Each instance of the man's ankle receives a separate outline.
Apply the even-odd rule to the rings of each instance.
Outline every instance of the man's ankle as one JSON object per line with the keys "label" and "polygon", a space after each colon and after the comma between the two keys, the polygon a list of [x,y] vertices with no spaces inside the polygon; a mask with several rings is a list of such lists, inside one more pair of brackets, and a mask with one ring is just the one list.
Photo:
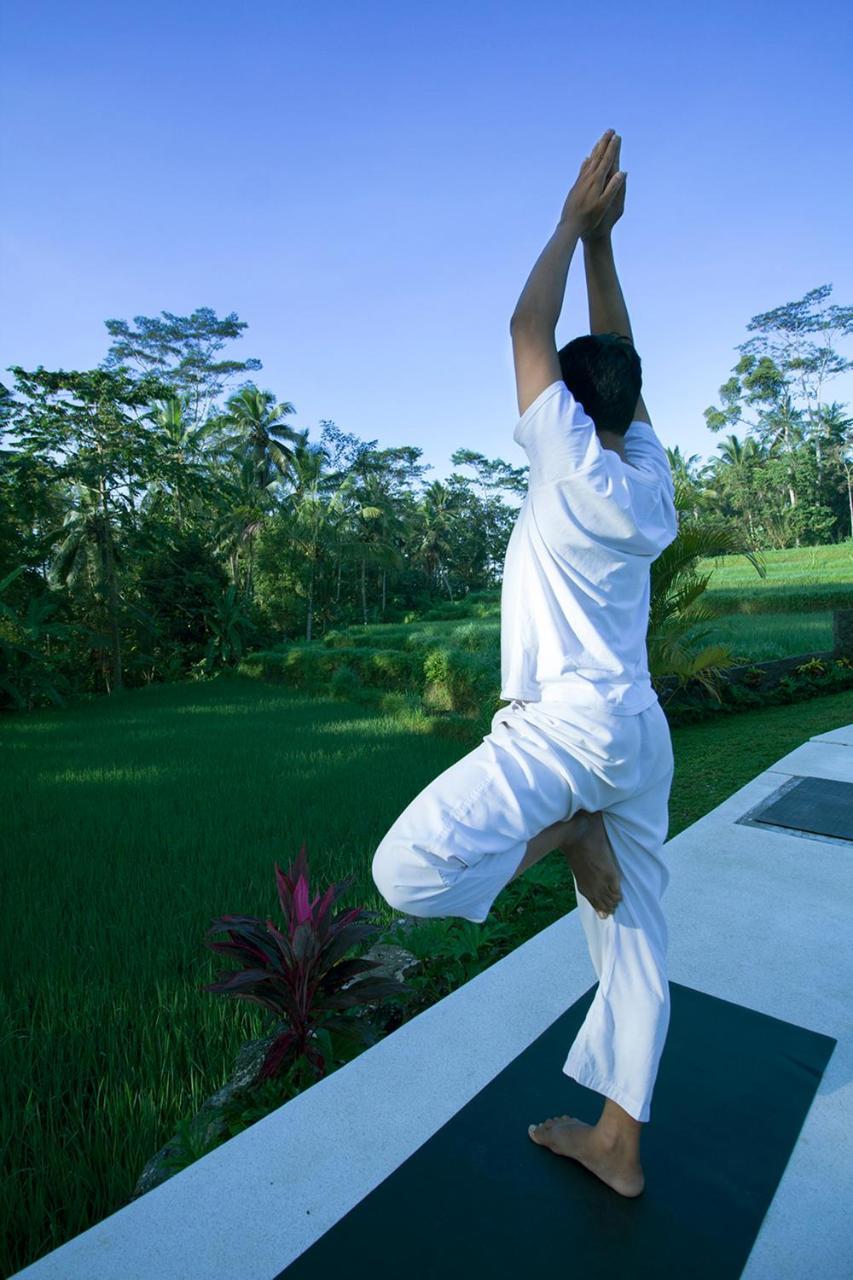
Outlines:
{"label": "man's ankle", "polygon": [[638,1143],[643,1125],[612,1100],[606,1097],[602,1113],[594,1129],[604,1145],[616,1147],[625,1145],[632,1147]]}
{"label": "man's ankle", "polygon": [[569,852],[572,846],[583,841],[589,835],[592,819],[588,811],[578,809],[564,825],[565,834],[560,846],[565,852]]}

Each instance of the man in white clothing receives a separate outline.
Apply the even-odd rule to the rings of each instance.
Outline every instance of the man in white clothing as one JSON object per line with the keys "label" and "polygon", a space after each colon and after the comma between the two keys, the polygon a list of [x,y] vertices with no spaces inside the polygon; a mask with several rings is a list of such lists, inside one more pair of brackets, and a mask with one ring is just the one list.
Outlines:
{"label": "man in white clothing", "polygon": [[[651,563],[678,534],[673,483],[666,452],[653,431],[641,394],[641,370],[613,260],[610,231],[624,210],[625,174],[618,170],[620,138],[608,129],[585,160],[565,203],[559,224],[528,278],[510,323],[520,415],[513,437],[529,454],[528,491],[506,550],[501,607],[501,696],[512,703],[498,711],[484,740],[415,797],[382,841],[373,859],[373,878],[387,902],[418,916],[459,916],[482,923],[503,886],[556,848],[564,851],[574,876],[579,910],[600,985],[562,1071],[605,1097],[604,1111],[594,1127],[564,1115],[528,1128],[533,1141],[579,1161],[623,1196],[639,1196],[645,1184],[638,1148],[668,1027],[667,928],[659,902],[670,876],[659,851],[666,838],[673,760],[668,725],[650,680],[646,651]],[[579,240],[583,241],[591,332],[557,351],[555,336],[571,259]]]}

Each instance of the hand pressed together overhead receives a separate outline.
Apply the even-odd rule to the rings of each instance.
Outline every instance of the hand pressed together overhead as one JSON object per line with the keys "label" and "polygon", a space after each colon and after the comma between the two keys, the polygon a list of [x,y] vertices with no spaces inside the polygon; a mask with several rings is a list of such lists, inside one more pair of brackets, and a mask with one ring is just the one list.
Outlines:
{"label": "hand pressed together overhead", "polygon": [[626,174],[618,168],[621,138],[613,129],[607,129],[582,163],[579,174],[566,199],[561,216],[561,222],[571,224],[581,238],[585,239],[604,234],[608,234],[624,210]]}

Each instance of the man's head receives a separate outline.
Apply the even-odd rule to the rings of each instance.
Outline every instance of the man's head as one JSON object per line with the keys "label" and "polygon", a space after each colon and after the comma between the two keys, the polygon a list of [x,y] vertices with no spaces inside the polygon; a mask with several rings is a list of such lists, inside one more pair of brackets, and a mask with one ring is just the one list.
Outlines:
{"label": "man's head", "polygon": [[558,351],[562,377],[571,393],[592,420],[597,430],[624,435],[632,421],[642,387],[642,374],[640,357],[627,337],[613,332],[578,336]]}

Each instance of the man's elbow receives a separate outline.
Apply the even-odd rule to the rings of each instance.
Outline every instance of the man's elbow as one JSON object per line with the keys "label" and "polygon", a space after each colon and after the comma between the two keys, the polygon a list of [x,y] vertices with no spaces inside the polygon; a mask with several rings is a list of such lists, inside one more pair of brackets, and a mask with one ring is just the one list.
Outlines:
{"label": "man's elbow", "polygon": [[529,328],[547,330],[553,333],[553,329],[544,317],[528,310],[516,310],[512,315],[510,321],[510,332],[523,328]]}

